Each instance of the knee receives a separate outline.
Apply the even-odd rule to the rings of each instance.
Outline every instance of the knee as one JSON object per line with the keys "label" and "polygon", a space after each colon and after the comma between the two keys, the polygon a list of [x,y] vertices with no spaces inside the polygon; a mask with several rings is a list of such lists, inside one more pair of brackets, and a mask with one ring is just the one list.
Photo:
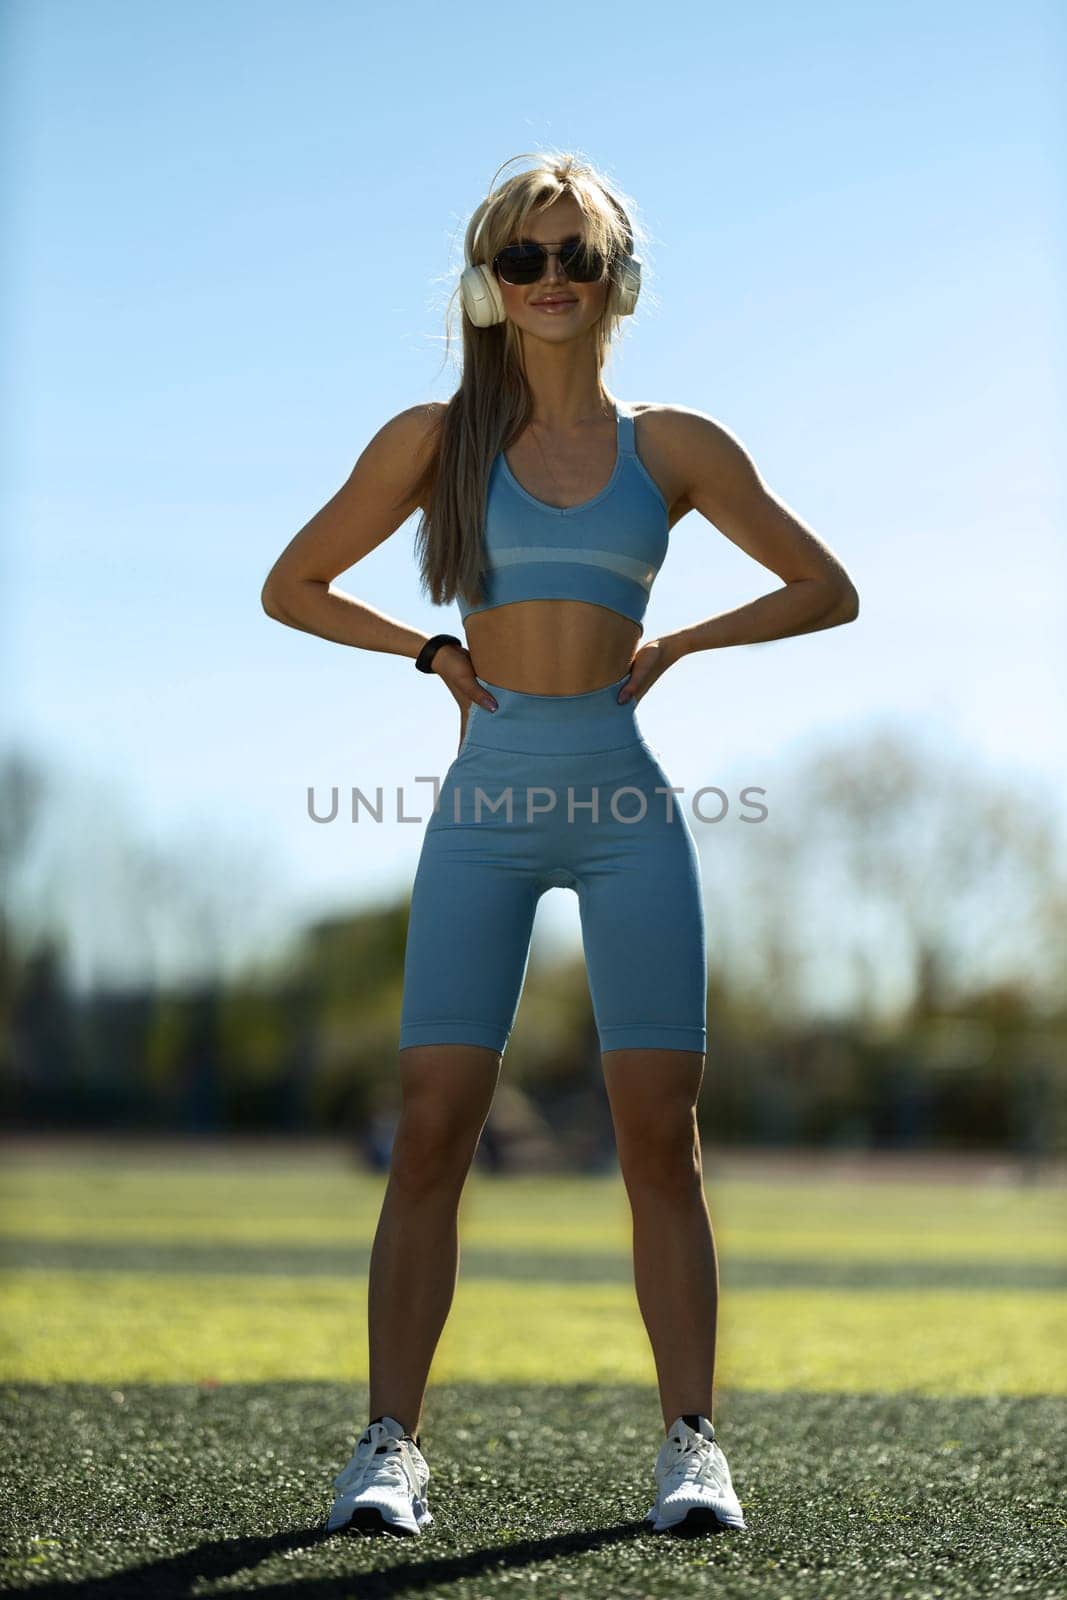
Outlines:
{"label": "knee", "polygon": [[618,1148],[621,1168],[626,1185],[631,1194],[649,1193],[668,1198],[687,1199],[704,1186],[695,1109],[690,1107],[687,1111],[661,1117],[618,1137]]}
{"label": "knee", "polygon": [[470,1167],[480,1132],[480,1124],[470,1125],[443,1110],[436,1114],[427,1107],[401,1112],[394,1138],[390,1166],[390,1179],[395,1189],[412,1196],[461,1187]]}

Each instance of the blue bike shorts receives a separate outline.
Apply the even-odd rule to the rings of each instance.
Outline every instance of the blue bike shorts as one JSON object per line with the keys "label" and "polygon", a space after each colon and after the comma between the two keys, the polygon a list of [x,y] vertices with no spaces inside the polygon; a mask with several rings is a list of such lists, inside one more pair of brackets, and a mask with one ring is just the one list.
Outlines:
{"label": "blue bike shorts", "polygon": [[696,846],[681,800],[639,727],[635,703],[616,700],[630,673],[614,683],[585,693],[561,696],[525,693],[477,680],[498,701],[496,712],[472,703],[462,744],[440,786],[439,801],[426,825],[412,892],[406,945],[399,1047],[460,1042],[504,1053],[526,977],[535,911],[541,894],[555,886],[577,893],[588,981],[601,1050],[648,1048],[705,1051],[707,968],[704,912]]}

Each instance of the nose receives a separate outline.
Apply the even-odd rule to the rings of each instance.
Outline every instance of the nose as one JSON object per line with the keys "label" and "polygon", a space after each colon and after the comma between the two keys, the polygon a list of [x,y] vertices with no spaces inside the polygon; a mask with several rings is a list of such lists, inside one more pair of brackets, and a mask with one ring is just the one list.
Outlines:
{"label": "nose", "polygon": [[562,284],[568,281],[560,263],[558,250],[547,250],[547,257],[545,267],[539,282],[543,282],[547,280],[551,283],[558,282]]}

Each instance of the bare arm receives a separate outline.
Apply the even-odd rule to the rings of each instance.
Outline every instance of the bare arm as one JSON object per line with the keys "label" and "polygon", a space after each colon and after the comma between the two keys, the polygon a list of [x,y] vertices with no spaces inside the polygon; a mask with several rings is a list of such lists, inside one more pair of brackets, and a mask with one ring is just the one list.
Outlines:
{"label": "bare arm", "polygon": [[346,482],[291,540],[269,571],[261,592],[262,608],[275,620],[336,643],[415,658],[429,635],[395,620],[333,587],[333,580],[390,537],[418,507],[411,489],[432,445],[435,420],[433,405],[416,405],[392,418],[378,430],[361,454]]}
{"label": "bare arm", "polygon": [[[292,539],[274,563],[262,587],[261,602],[268,615],[286,625],[344,645],[415,659],[430,635],[394,619],[334,587],[335,578],[389,538],[418,507],[414,487],[435,446],[442,405],[433,402],[408,408],[384,424],[365,447],[346,482]],[[435,651],[431,670],[445,681],[460,710],[461,742],[471,701],[493,703],[478,683],[466,647],[446,645]]]}
{"label": "bare arm", "polygon": [[746,604],[666,636],[664,641],[676,657],[710,648],[767,641],[821,630],[854,620],[859,610],[858,594],[846,570],[830,548],[767,487],[744,447],[727,429],[697,411],[675,411],[673,450],[689,503],[740,548],[782,579],[785,586]]}

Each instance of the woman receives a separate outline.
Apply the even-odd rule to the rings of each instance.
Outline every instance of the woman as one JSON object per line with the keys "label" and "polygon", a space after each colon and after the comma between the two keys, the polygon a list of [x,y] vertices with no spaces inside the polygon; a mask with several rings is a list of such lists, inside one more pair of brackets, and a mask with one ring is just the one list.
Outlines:
{"label": "woman", "polygon": [[[855,588],[833,553],[768,490],[741,444],[707,415],[680,406],[619,403],[604,390],[601,371],[621,318],[634,310],[641,282],[633,220],[605,178],[576,157],[538,154],[535,166],[506,180],[473,212],[464,241],[462,383],[449,402],[414,406],[388,421],[368,444],[345,484],[294,538],[266,579],[263,605],[278,620],[348,645],[406,656],[444,681],[460,709],[460,745],[424,834],[408,922],[399,1052],[402,1105],[369,1273],[370,1423],[340,1475],[327,1527],[417,1533],[431,1521],[418,1428],[428,1370],[451,1304],[458,1263],[457,1204],[489,1110],[524,980],[534,912],[545,888],[569,886],[579,897],[584,949],[620,1163],[632,1210],[636,1293],[654,1354],[666,1435],[655,1462],[654,1529],[746,1527],[711,1417],[719,1273],[705,1197],[695,1110],[705,1060],[706,933],[695,845],[683,808],[637,721],[636,706],[668,669],[703,650],[775,639],[849,622],[859,611]],[[782,587],[734,610],[641,643],[647,599],[676,521],[693,509],[782,580]],[[457,601],[469,642],[408,627],[331,588],[334,578],[384,541],[418,508],[422,579],[435,605]]]}

